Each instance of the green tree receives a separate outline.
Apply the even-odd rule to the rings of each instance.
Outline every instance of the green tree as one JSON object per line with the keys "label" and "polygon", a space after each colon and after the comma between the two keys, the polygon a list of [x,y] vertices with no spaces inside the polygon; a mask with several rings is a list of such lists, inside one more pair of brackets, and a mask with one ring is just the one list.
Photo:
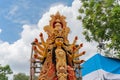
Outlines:
{"label": "green tree", "polygon": [[14,75],[13,80],[29,80],[29,76],[25,75],[27,74],[21,73],[17,73],[19,74]]}
{"label": "green tree", "polygon": [[[29,80],[30,78],[30,76],[29,76],[24,73],[19,73],[14,75],[13,80]],[[39,77],[35,76],[34,80],[38,80],[38,78]]]}
{"label": "green tree", "polygon": [[9,65],[3,66],[0,65],[0,80],[8,80],[7,74],[8,75],[9,74],[12,74],[12,71]]}
{"label": "green tree", "polygon": [[[118,0],[81,0],[82,4],[83,3],[79,10],[80,16],[77,17],[79,18],[77,19],[82,20],[83,26],[83,30],[84,28],[83,34],[85,35],[85,39],[88,41],[95,41],[99,43],[101,41],[108,43],[106,45],[108,49],[109,47],[109,51],[111,50],[115,53],[116,53],[119,58],[120,58],[120,4],[118,4]],[[85,14],[83,15],[84,17],[81,16],[81,14]]]}

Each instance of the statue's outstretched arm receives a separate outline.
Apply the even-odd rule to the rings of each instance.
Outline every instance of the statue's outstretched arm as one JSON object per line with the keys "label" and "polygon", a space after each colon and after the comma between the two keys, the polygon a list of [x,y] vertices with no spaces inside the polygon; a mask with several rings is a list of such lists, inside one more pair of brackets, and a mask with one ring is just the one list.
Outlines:
{"label": "statue's outstretched arm", "polygon": [[78,57],[83,55],[87,52],[84,51],[82,52],[78,54],[76,54],[78,53],[74,54],[74,58],[78,58]]}
{"label": "statue's outstretched arm", "polygon": [[44,60],[44,57],[42,56],[40,56],[36,53],[34,53],[34,57],[35,59]]}
{"label": "statue's outstretched arm", "polygon": [[35,38],[34,42],[37,47],[41,50],[44,51],[44,49],[38,41],[38,40],[39,39]]}
{"label": "statue's outstretched arm", "polygon": [[84,60],[73,60],[73,63],[78,64],[80,64],[84,62]]}
{"label": "statue's outstretched arm", "polygon": [[72,44],[72,45],[76,45],[74,44],[76,43],[78,39],[77,35],[74,39],[73,43]]}
{"label": "statue's outstretched arm", "polygon": [[74,53],[78,52],[81,47],[83,47],[83,43],[81,43],[78,47],[74,46],[73,45],[73,49]]}
{"label": "statue's outstretched arm", "polygon": [[38,54],[44,57],[45,57],[45,56],[44,52],[40,50],[35,46],[33,46],[33,51],[34,49],[35,53],[40,53]]}
{"label": "statue's outstretched arm", "polygon": [[42,45],[46,46],[45,45],[45,42],[43,38],[43,34],[41,32],[40,35],[39,34],[41,41]]}

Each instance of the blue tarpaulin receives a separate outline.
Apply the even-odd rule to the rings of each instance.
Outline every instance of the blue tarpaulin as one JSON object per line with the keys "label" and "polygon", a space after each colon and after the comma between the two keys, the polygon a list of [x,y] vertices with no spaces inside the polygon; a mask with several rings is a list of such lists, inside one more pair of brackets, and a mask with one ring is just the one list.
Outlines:
{"label": "blue tarpaulin", "polygon": [[82,68],[82,72],[83,80],[120,80],[120,60],[118,59],[111,58],[103,56],[99,54],[97,54],[95,55],[82,64],[83,70]]}

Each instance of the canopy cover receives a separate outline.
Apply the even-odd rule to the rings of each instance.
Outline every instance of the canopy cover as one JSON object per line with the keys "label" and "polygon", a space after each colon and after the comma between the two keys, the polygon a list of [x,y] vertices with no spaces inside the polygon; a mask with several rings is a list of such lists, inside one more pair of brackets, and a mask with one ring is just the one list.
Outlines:
{"label": "canopy cover", "polygon": [[82,72],[83,80],[120,80],[120,60],[118,59],[111,58],[103,56],[99,54],[97,54],[95,55],[86,61],[82,66],[83,67]]}

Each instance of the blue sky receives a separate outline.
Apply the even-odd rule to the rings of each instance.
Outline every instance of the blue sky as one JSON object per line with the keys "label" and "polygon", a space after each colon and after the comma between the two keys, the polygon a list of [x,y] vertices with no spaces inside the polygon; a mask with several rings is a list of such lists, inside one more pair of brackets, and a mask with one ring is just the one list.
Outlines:
{"label": "blue sky", "polygon": [[58,4],[63,4],[67,6],[71,6],[71,5],[73,1],[74,0],[1,0],[0,3],[0,31],[1,29],[0,34],[0,40],[4,42],[14,43],[14,42],[20,38],[20,34],[23,29],[22,30],[22,25],[27,24],[36,24],[38,21],[47,10],[49,10],[50,7]]}

